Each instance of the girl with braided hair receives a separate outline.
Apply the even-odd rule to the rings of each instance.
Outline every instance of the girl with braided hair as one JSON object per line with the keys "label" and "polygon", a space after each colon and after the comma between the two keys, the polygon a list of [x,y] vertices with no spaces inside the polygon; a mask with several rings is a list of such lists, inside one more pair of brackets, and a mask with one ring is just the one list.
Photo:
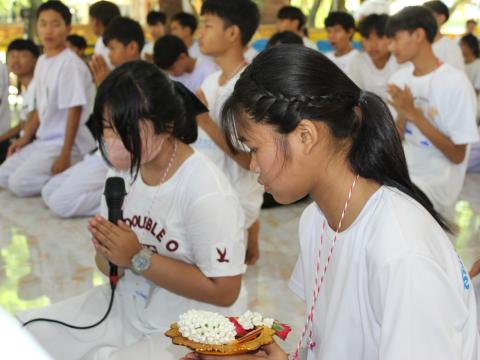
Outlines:
{"label": "girl with braided hair", "polygon": [[[300,253],[290,281],[290,290],[306,301],[306,318],[301,339],[291,358],[315,360],[428,359],[478,359],[475,296],[467,273],[446,234],[450,228],[433,208],[429,200],[410,180],[400,138],[388,108],[378,96],[361,90],[337,67],[323,55],[312,50],[292,45],[269,48],[257,57],[241,76],[223,110],[222,126],[232,148],[248,147],[252,152],[251,169],[259,174],[259,181],[281,204],[291,203],[309,194],[314,202],[305,209],[300,221]],[[275,343],[254,354],[238,356],[233,359],[287,359],[287,354]],[[188,358],[211,359],[189,353]]]}

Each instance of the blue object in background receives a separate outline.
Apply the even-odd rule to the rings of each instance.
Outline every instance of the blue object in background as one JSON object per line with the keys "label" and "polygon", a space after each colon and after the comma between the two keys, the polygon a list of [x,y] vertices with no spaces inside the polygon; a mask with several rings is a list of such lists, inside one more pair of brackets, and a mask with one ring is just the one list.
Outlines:
{"label": "blue object in background", "polygon": [[[329,52],[334,50],[334,49],[330,43],[326,40],[319,40],[316,44],[319,51],[323,53]],[[253,42],[251,46],[257,51],[259,52],[263,51],[266,47],[268,42],[268,39],[263,38],[257,40]],[[358,41],[353,41],[352,44],[353,48],[359,50],[359,51],[363,51],[363,49],[360,42]]]}

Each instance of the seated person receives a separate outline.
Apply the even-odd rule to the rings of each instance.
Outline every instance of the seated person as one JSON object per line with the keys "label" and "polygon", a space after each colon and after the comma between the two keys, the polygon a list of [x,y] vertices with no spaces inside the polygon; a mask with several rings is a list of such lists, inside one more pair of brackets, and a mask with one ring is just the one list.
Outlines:
{"label": "seated person", "polygon": [[85,38],[82,36],[75,34],[71,34],[67,36],[67,47],[73,51],[83,60],[85,60],[85,52],[87,47],[87,43]]}
{"label": "seated person", "polygon": [[293,44],[304,45],[303,39],[297,34],[293,32],[289,31],[281,31],[283,32],[278,32],[273,35],[269,40],[267,44],[267,48],[272,46],[284,44]]}
{"label": "seated person", "polygon": [[327,32],[329,41],[335,50],[327,53],[326,56],[336,64],[342,71],[348,75],[348,71],[350,64],[359,52],[352,47],[352,39],[355,32],[355,25],[354,18],[349,14],[345,12],[331,12],[327,17],[324,22]]}
{"label": "seated person", "polygon": [[195,93],[200,87],[205,79],[211,74],[217,71],[217,67],[211,61],[200,58],[197,59],[190,56],[187,48],[184,42],[176,36],[172,35],[166,35],[156,41],[154,49],[154,63],[163,70],[167,72],[172,80],[180,82],[190,90]]}
{"label": "seated person", "polygon": [[142,51],[141,58],[147,61],[153,62],[154,44],[158,39],[166,34],[166,26],[167,18],[164,12],[152,10],[147,15],[147,22],[152,41],[146,43]]}
{"label": "seated person", "polygon": [[277,32],[291,31],[295,33],[302,38],[303,42],[305,46],[318,51],[316,44],[312,41],[305,35],[306,17],[303,13],[300,8],[292,6],[284,6],[278,11],[277,16],[277,21],[276,26]]}

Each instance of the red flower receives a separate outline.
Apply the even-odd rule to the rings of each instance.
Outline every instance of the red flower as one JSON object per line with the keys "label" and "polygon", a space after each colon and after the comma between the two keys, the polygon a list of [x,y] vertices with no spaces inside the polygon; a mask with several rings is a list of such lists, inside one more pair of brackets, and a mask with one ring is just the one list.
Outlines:
{"label": "red flower", "polygon": [[243,336],[247,334],[248,333],[239,323],[235,317],[229,317],[230,323],[231,321],[234,325],[236,330],[237,335],[239,336]]}
{"label": "red flower", "polygon": [[272,327],[272,329],[276,331],[275,335],[276,335],[281,339],[285,341],[290,331],[292,330],[290,326],[286,324],[281,324],[277,322],[275,322]]}

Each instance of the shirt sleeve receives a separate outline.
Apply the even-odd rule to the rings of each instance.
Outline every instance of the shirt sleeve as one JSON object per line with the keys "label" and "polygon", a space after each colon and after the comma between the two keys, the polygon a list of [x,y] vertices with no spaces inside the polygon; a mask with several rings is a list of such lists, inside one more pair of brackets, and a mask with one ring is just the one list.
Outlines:
{"label": "shirt sleeve", "polygon": [[457,360],[466,359],[463,355],[463,331],[469,315],[469,311],[462,297],[442,268],[431,259],[419,255],[407,254],[401,258],[392,260],[380,270],[371,282],[369,289],[374,314],[381,328],[379,351],[379,359],[398,360],[423,360],[427,359],[446,360]]}
{"label": "shirt sleeve", "polygon": [[85,69],[80,68],[85,65],[78,63],[72,60],[69,60],[64,63],[60,71],[58,82],[58,105],[59,109],[66,109],[78,106],[84,106],[88,104],[89,94],[87,94],[87,90],[88,86],[87,82],[92,81],[90,73]]}
{"label": "shirt sleeve", "polygon": [[195,202],[188,210],[186,216],[186,222],[187,238],[193,249],[193,258],[196,266],[208,277],[216,277],[233,276],[242,274],[246,271],[245,260],[246,249],[245,244],[246,232],[244,226],[243,212],[237,199],[232,195],[226,195],[219,193],[206,195]]}

